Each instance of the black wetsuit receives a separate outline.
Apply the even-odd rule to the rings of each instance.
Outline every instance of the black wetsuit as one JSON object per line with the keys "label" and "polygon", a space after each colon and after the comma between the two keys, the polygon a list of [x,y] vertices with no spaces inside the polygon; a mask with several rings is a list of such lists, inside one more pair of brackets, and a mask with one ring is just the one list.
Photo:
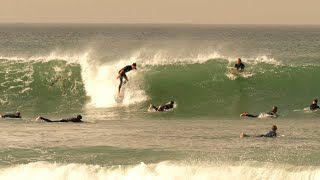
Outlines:
{"label": "black wetsuit", "polygon": [[245,66],[243,63],[237,64],[239,63],[235,64],[234,68],[235,67],[238,71],[239,69],[242,70],[246,67]]}
{"label": "black wetsuit", "polygon": [[249,117],[254,117],[255,118],[259,116],[260,115],[255,115],[247,114],[244,116]]}
{"label": "black wetsuit", "polygon": [[6,118],[21,118],[21,116],[16,114],[7,114],[5,115],[1,115],[1,117]]}
{"label": "black wetsuit", "polygon": [[[269,112],[265,114],[275,117],[279,116],[278,115],[272,111]],[[247,114],[243,116],[250,117],[256,118],[260,116],[258,115]]]}
{"label": "black wetsuit", "polygon": [[265,114],[268,114],[266,115],[274,116],[278,116],[275,112],[271,111]]}
{"label": "black wetsuit", "polygon": [[40,117],[39,119],[43,120],[47,122],[76,122],[74,123],[79,122],[84,122],[82,120],[75,117],[71,118],[64,119],[58,120],[50,120],[46,118]]}
{"label": "black wetsuit", "polygon": [[133,69],[131,65],[128,65],[126,66],[119,71],[119,74],[122,70],[123,71],[120,75],[119,79],[120,78],[119,90],[120,92],[121,87],[123,84],[123,78],[127,79],[125,80],[128,81],[128,79],[126,75],[126,73],[132,70]]}
{"label": "black wetsuit", "polygon": [[319,106],[316,104],[311,104],[309,108],[311,109],[309,110],[314,110],[319,109]]}
{"label": "black wetsuit", "polygon": [[175,106],[173,104],[169,103],[166,104],[159,107],[152,106],[152,108],[156,110],[157,111],[162,111],[160,112],[171,109]]}
{"label": "black wetsuit", "polygon": [[174,107],[173,104],[168,103],[168,104],[163,105],[158,108],[158,111],[163,111],[171,109]]}
{"label": "black wetsuit", "polygon": [[259,137],[276,137],[277,135],[276,131],[270,130],[267,134],[258,136]]}

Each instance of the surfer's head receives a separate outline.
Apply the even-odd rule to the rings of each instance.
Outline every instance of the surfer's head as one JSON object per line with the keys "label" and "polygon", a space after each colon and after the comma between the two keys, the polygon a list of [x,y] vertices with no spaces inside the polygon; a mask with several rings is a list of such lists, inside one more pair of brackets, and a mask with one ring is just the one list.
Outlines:
{"label": "surfer's head", "polygon": [[277,126],[275,125],[273,125],[272,128],[273,131],[276,131],[277,130]]}
{"label": "surfer's head", "polygon": [[77,115],[77,119],[80,119],[78,120],[82,119],[82,116],[81,115]]}
{"label": "surfer's head", "polygon": [[238,58],[237,63],[240,64],[242,62],[240,58]]}
{"label": "surfer's head", "polygon": [[276,113],[278,109],[277,106],[275,106],[272,108],[272,112]]}
{"label": "surfer's head", "polygon": [[18,111],[16,111],[15,115],[20,116],[20,112]]}
{"label": "surfer's head", "polygon": [[313,104],[317,104],[318,102],[317,98],[316,100],[315,98],[313,101]]}
{"label": "surfer's head", "polygon": [[136,67],[136,63],[133,63],[132,66],[133,69],[138,69]]}
{"label": "surfer's head", "polygon": [[170,101],[170,104],[173,105],[174,103],[174,101]]}

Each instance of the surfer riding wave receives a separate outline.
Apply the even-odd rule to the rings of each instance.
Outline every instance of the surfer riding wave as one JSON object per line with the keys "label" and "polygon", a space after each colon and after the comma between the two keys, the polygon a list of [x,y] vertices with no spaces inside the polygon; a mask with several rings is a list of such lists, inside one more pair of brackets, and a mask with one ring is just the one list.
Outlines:
{"label": "surfer riding wave", "polygon": [[[128,65],[123,68],[119,71],[119,75],[117,77],[118,80],[120,77],[120,83],[118,88],[118,92],[120,95],[120,91],[123,84],[124,85],[127,81],[128,83],[128,77],[127,79],[126,73],[134,69],[134,70],[138,69],[136,67],[136,63],[131,64],[133,65]],[[123,77],[126,81],[124,83],[123,81]]]}

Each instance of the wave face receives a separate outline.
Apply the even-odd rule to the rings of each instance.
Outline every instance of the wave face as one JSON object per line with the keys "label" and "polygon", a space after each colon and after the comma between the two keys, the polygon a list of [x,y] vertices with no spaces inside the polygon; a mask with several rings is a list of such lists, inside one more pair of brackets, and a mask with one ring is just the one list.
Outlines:
{"label": "wave face", "polygon": [[[274,105],[279,106],[280,113],[291,114],[293,110],[301,110],[309,104],[312,99],[317,97],[316,91],[319,87],[315,74],[319,73],[319,65],[320,53],[314,47],[320,40],[318,27],[247,27],[201,26],[197,27],[171,26],[166,27],[156,26],[129,26],[124,25],[92,26],[70,25],[70,27],[60,27],[60,25],[27,25],[23,28],[18,25],[0,25],[3,31],[0,35],[4,43],[0,44],[0,67],[6,71],[1,71],[1,90],[0,103],[4,106],[2,111],[10,111],[18,109],[28,112],[78,112],[84,109],[124,107],[131,112],[144,112],[150,103],[158,105],[174,100],[178,104],[176,110],[170,114],[178,116],[188,116],[233,117],[239,113],[249,111],[253,113],[268,111]],[[119,82],[116,78],[119,70],[123,67],[134,62],[138,63],[138,71],[128,72],[129,83],[124,86],[125,97],[121,103],[117,103],[115,99]],[[228,72],[228,68],[232,67],[237,57],[241,57],[246,66],[246,72],[240,77],[234,76]]]}
{"label": "wave face", "polygon": [[[265,56],[242,59],[246,66],[246,70],[241,76],[233,75],[227,69],[233,66],[233,62],[228,58],[220,56],[216,52],[210,55],[171,60],[162,58],[155,54],[153,60],[136,53],[128,59],[106,64],[96,63],[90,56],[88,52],[77,56],[62,56],[50,55],[46,57],[33,57],[28,59],[16,57],[12,58],[2,57],[1,68],[7,70],[1,72],[1,89],[3,93],[0,98],[3,105],[19,107],[25,109],[30,106],[38,107],[37,111],[53,110],[59,112],[67,107],[84,108],[107,108],[121,106],[147,106],[150,102],[157,105],[172,100],[177,101],[178,107],[174,113],[179,116],[189,116],[193,115],[204,116],[230,116],[249,110],[257,113],[269,110],[274,105],[279,106],[280,111],[287,113],[292,110],[306,107],[311,99],[316,95],[313,90],[319,89],[316,76],[320,71],[318,65],[297,66],[287,65],[279,61]],[[122,103],[116,103],[115,98],[119,81],[116,79],[117,73],[124,65],[131,64],[131,62],[138,62],[138,71],[128,72],[129,83],[124,86],[125,97]],[[281,109],[286,106],[286,110]]]}
{"label": "wave face", "polygon": [[[228,71],[228,67],[233,67],[233,62],[217,53],[212,55],[202,56],[204,59],[193,57],[175,60],[159,58],[146,59],[142,56],[134,54],[128,59],[106,64],[95,63],[90,57],[89,52],[78,56],[56,56],[50,55],[46,57],[32,58],[2,58],[0,65],[2,69],[7,69],[1,72],[1,89],[3,93],[0,98],[3,105],[12,106],[17,106],[23,109],[33,106],[38,107],[37,111],[53,110],[58,112],[68,107],[83,108],[107,108],[121,106],[146,106],[150,103],[158,105],[174,99],[179,106],[175,112],[178,116],[188,116],[192,115],[205,116],[230,116],[249,110],[257,113],[268,110],[274,105],[279,106],[280,111],[287,113],[292,110],[306,107],[311,99],[316,95],[313,90],[319,89],[316,76],[320,71],[317,65],[297,66],[286,65],[276,60],[265,56],[249,58],[243,58],[247,70],[240,76],[235,76]],[[131,62],[138,62],[138,71],[128,72],[129,83],[124,86],[125,99],[120,104],[115,101],[118,86],[117,73],[124,65],[131,64]],[[286,110],[281,109],[286,106]]]}
{"label": "wave face", "polygon": [[317,79],[314,75],[320,72],[317,66],[298,67],[280,66],[262,63],[256,64],[247,63],[247,69],[244,76],[238,77],[233,77],[233,75],[228,73],[227,63],[223,61],[209,61],[203,64],[163,66],[156,67],[154,71],[149,73],[146,80],[149,85],[148,94],[150,94],[153,100],[159,103],[165,100],[175,100],[180,104],[179,109],[181,113],[190,115],[193,114],[203,115],[208,114],[211,116],[220,116],[236,114],[250,110],[256,113],[271,110],[272,106],[278,106],[281,112],[286,114],[295,109],[301,109],[307,106],[317,94],[314,90],[319,89],[319,85],[316,83]]}
{"label": "wave face", "polygon": [[26,110],[33,111],[33,108],[41,112],[46,112],[54,110],[57,111],[64,107],[70,106],[70,111],[75,109],[71,107],[77,107],[85,101],[85,93],[80,73],[82,72],[78,65],[71,64],[67,64],[66,61],[57,59],[49,61],[40,61],[32,60],[28,61],[19,59],[19,60],[6,59],[2,58],[0,65],[6,71],[1,71],[1,84],[0,88],[2,92],[0,99],[1,104],[9,109],[13,107]]}
{"label": "wave face", "polygon": [[155,164],[149,164],[147,165],[143,163],[135,166],[122,166],[104,167],[96,165],[72,164],[54,164],[43,162],[39,162],[22,165],[17,165],[12,167],[0,169],[0,179],[20,179],[24,178],[29,179],[75,179],[79,180],[92,179],[178,179],[176,180],[185,179],[267,179],[319,179],[319,168],[313,167],[302,167],[279,165],[269,164],[249,163],[241,165],[236,164],[232,165],[189,164],[170,162],[166,161]]}

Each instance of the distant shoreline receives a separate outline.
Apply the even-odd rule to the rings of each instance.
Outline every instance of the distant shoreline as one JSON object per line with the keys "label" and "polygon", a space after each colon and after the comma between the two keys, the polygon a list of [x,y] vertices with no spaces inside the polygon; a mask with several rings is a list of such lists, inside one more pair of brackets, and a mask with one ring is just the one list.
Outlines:
{"label": "distant shoreline", "polygon": [[108,25],[127,26],[127,25],[140,26],[212,26],[210,27],[218,26],[216,27],[223,26],[228,27],[232,26],[243,27],[290,27],[319,27],[320,25],[320,24],[207,24],[187,23],[101,23],[97,22],[89,23],[83,23],[63,22],[0,22],[0,25],[76,25],[74,26],[81,25],[96,25],[101,26]]}

